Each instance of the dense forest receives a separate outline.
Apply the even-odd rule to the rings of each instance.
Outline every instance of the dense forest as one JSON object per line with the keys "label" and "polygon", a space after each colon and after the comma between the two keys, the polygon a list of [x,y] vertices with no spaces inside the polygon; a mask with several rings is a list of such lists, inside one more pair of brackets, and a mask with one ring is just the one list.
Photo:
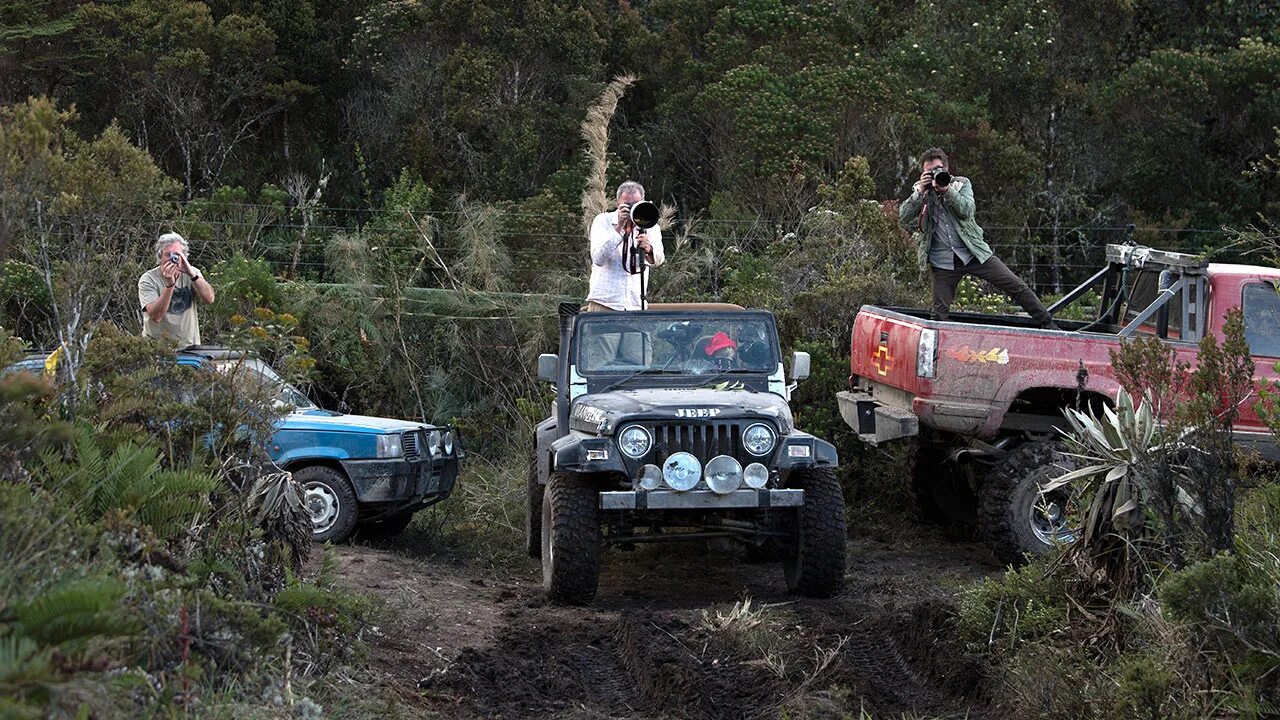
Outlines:
{"label": "dense forest", "polygon": [[[219,295],[200,315],[206,341],[255,350],[326,408],[457,423],[470,456],[458,494],[414,528],[426,543],[504,572],[526,572],[517,537],[529,438],[551,395],[533,376],[536,354],[553,350],[556,304],[585,296],[588,261],[584,224],[623,179],[637,179],[663,207],[668,263],[653,272],[653,300],[725,300],[776,312],[785,349],[811,352],[814,373],[792,396],[800,425],[838,444],[854,527],[892,542],[913,531],[896,478],[907,459],[860,445],[841,421],[832,397],[848,383],[849,324],[861,303],[922,304],[927,289],[895,209],[919,174],[920,151],[940,145],[976,190],[977,218],[994,250],[1044,297],[1060,295],[1094,271],[1107,243],[1129,240],[1231,261],[1275,262],[1280,246],[1280,4],[1263,0],[821,0],[206,0],[0,0],[0,368],[32,351],[60,349],[60,365],[46,377],[0,375],[0,555],[21,560],[0,566],[0,717],[231,716],[366,717],[390,707],[376,691],[355,699],[332,679],[351,677],[378,611],[364,596],[338,588],[334,557],[298,541],[299,506],[288,476],[244,477],[241,465],[261,452],[233,429],[270,420],[278,409],[174,370],[170,348],[140,338],[136,286],[160,232],[182,232]],[[1240,517],[1216,547],[1169,562],[1159,549],[1127,565],[1123,592],[1054,559],[973,584],[957,603],[964,650],[991,669],[991,711],[1052,717],[1266,715],[1276,710],[1280,500],[1269,469],[1241,475]],[[967,282],[957,305],[996,310],[1007,299]],[[1218,358],[1219,375],[1194,378],[1207,394],[1234,365]],[[1166,359],[1151,346],[1128,362],[1154,368]]]}

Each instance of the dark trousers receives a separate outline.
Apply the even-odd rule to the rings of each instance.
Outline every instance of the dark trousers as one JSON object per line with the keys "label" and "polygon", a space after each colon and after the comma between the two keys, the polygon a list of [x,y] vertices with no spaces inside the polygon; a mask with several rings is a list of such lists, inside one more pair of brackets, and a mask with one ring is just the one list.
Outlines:
{"label": "dark trousers", "polygon": [[987,282],[1008,295],[1042,325],[1051,321],[1051,315],[1033,291],[997,257],[993,255],[987,261],[979,263],[974,258],[967,264],[963,264],[955,257],[954,269],[949,270],[931,266],[934,314],[940,320],[947,320],[949,309],[954,299],[956,287],[965,275],[972,275]]}

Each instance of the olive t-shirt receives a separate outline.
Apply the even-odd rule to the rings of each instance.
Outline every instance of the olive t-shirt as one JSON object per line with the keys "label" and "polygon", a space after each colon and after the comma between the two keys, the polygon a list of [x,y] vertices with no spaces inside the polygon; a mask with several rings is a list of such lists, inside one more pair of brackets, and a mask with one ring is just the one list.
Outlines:
{"label": "olive t-shirt", "polygon": [[178,276],[166,314],[159,323],[153,322],[145,310],[147,305],[159,299],[167,283],[157,266],[143,273],[138,282],[138,296],[140,305],[143,310],[143,336],[153,338],[170,338],[176,341],[179,347],[202,344],[196,306],[197,296],[191,278],[183,273]]}

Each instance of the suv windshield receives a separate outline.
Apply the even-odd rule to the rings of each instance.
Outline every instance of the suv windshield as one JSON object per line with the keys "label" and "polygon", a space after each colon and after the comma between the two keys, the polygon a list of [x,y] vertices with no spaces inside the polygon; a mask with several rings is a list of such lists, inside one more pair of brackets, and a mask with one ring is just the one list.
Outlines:
{"label": "suv windshield", "polygon": [[277,374],[268,364],[257,358],[215,360],[212,365],[220,372],[235,372],[237,382],[252,382],[258,386],[274,390],[276,394],[275,403],[278,407],[288,406],[297,409],[314,409],[315,407],[304,393],[292,386]]}
{"label": "suv windshield", "polygon": [[580,314],[577,323],[576,367],[582,375],[647,372],[683,375],[698,375],[723,372],[773,373],[778,367],[777,342],[773,323],[767,314],[746,313],[659,315],[630,312]]}

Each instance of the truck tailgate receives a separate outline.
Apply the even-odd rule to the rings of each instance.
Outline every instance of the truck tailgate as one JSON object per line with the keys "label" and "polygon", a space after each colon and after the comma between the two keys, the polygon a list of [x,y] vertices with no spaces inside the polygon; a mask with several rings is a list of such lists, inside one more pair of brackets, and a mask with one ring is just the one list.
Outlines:
{"label": "truck tailgate", "polygon": [[856,316],[854,330],[851,336],[851,369],[853,374],[915,394],[921,390],[922,379],[917,375],[917,355],[922,325],[906,320],[883,316],[865,309]]}

